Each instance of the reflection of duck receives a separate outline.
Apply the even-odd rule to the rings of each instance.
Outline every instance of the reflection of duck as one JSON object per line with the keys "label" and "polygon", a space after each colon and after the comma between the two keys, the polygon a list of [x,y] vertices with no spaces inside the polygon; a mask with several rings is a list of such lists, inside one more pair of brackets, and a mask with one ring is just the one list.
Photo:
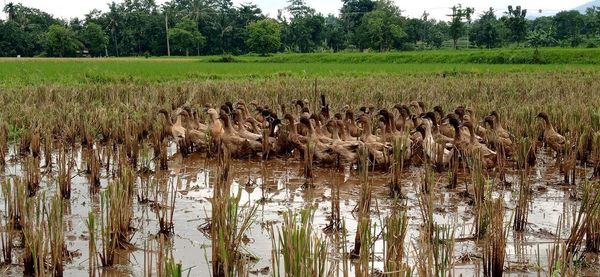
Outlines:
{"label": "reflection of duck", "polygon": [[550,122],[547,114],[541,111],[537,116],[537,118],[541,118],[544,122],[543,141],[552,149],[557,153],[564,153],[564,148],[566,141],[565,137],[561,135],[555,130],[553,126]]}

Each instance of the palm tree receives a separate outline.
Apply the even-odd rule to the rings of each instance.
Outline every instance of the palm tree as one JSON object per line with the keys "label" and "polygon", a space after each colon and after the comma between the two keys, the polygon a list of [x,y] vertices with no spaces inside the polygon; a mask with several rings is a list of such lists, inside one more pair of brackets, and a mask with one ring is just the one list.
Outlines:
{"label": "palm tree", "polygon": [[7,5],[5,1],[5,5],[3,10],[8,16],[8,20],[14,20],[16,12],[16,6],[13,4],[15,3],[9,2]]}

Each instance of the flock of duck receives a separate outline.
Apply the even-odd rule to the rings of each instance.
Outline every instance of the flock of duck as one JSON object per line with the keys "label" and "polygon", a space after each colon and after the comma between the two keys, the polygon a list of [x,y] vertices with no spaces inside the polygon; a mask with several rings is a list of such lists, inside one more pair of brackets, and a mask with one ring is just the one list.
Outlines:
{"label": "flock of duck", "polygon": [[[217,148],[236,158],[244,158],[259,155],[264,158],[290,156],[298,153],[305,158],[307,153],[312,156],[312,161],[320,165],[356,164],[359,158],[360,149],[365,149],[373,166],[389,166],[394,153],[394,147],[405,162],[421,163],[426,162],[433,164],[436,168],[447,168],[453,160],[467,156],[477,157],[485,169],[497,167],[499,155],[509,160],[515,154],[514,137],[503,127],[499,114],[494,110],[479,121],[474,118],[473,110],[459,105],[452,113],[446,114],[440,105],[428,110],[423,102],[414,101],[407,104],[397,104],[390,110],[371,107],[360,107],[356,112],[347,105],[333,115],[324,96],[321,96],[320,113],[310,113],[308,100],[294,100],[289,111],[285,105],[281,105],[279,114],[271,108],[254,102],[247,104],[241,100],[236,103],[227,102],[219,108],[206,106],[207,120],[202,120],[199,113],[187,107],[177,108],[173,114],[163,109],[158,112],[166,117],[166,134],[177,142],[182,152],[203,151],[214,154]],[[563,152],[565,138],[555,131],[546,114],[542,112],[536,116],[545,122],[543,141],[557,153]],[[528,158],[530,163],[535,163],[535,154]]]}

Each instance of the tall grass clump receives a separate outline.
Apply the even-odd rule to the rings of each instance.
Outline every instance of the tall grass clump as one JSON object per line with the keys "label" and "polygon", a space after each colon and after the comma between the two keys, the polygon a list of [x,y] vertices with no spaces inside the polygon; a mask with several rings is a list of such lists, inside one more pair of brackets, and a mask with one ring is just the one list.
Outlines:
{"label": "tall grass clump", "polygon": [[276,237],[274,229],[272,232],[272,258],[273,276],[282,276],[282,270],[285,276],[331,276],[332,273],[328,264],[328,245],[325,239],[318,235],[316,233],[312,226],[312,222],[314,218],[314,209],[306,208],[300,211],[299,214],[291,211],[284,213],[283,218],[283,224],[279,229]]}
{"label": "tall grass clump", "polygon": [[477,159],[473,159],[471,166],[471,177],[473,185],[475,218],[475,237],[480,238],[484,237],[488,229],[490,223],[491,211],[490,202],[491,204],[491,191],[492,193],[491,184],[485,178],[482,173],[481,161]]}
{"label": "tall grass clump", "polygon": [[160,206],[157,214],[159,222],[159,233],[167,236],[172,234],[174,230],[174,225],[173,221],[175,208],[175,202],[177,194],[177,189],[181,184],[181,180],[179,177],[176,184],[170,181],[164,192],[160,193]]}
{"label": "tall grass clump", "polygon": [[0,169],[3,169],[6,164],[6,157],[8,153],[8,128],[7,123],[3,122],[1,123],[0,124]]}
{"label": "tall grass clump", "polygon": [[[96,222],[96,217],[92,211],[89,211],[86,223],[89,235],[88,248],[88,272],[90,277],[95,276],[97,265],[97,257],[101,257],[97,250],[96,242],[98,234],[98,226]],[[104,238],[103,233],[101,233],[99,237]],[[102,243],[104,244],[106,241],[103,240]],[[104,254],[104,252],[101,253]]]}
{"label": "tall grass clump", "polygon": [[548,276],[575,276],[575,266],[571,257],[567,251],[567,242],[561,239],[562,228],[565,222],[561,214],[559,217],[556,229],[556,233],[557,235],[552,244],[550,248],[547,249],[547,272]]}
{"label": "tall grass clump", "polygon": [[31,197],[35,195],[39,189],[41,177],[39,165],[39,160],[36,158],[31,156],[27,156],[24,161],[26,185],[27,189],[27,194]]}
{"label": "tall grass clump", "polygon": [[515,209],[515,213],[513,225],[513,231],[520,232],[524,231],[527,224],[529,208],[531,190],[528,178],[525,171],[521,171],[519,179],[519,189],[517,201],[517,205]]}
{"label": "tall grass clump", "polygon": [[402,208],[406,206],[404,202],[400,207],[394,207],[389,215],[385,219],[383,236],[383,240],[385,244],[385,249],[384,268],[386,276],[397,276],[397,277],[410,275],[410,268],[405,260],[405,240],[408,228],[408,223],[409,221],[406,209]]}
{"label": "tall grass clump", "polygon": [[504,263],[506,255],[506,237],[507,231],[503,224],[504,216],[504,202],[502,198],[499,198],[495,200],[491,206],[492,213],[488,237],[483,250],[483,268],[484,276],[499,277],[503,276],[504,268]]}
{"label": "tall grass clump", "polygon": [[23,211],[23,224],[22,229],[24,249],[23,255],[24,273],[26,275],[45,276],[45,264],[49,246],[47,234],[47,224],[45,206],[45,195],[42,194],[36,197],[27,197],[22,204],[21,210]]}
{"label": "tall grass clump", "polygon": [[245,266],[241,250],[242,239],[245,233],[253,223],[255,214],[258,206],[241,206],[240,202],[241,198],[241,190],[238,190],[236,196],[231,196],[230,187],[231,182],[230,171],[230,159],[228,155],[222,153],[219,159],[219,166],[217,170],[217,179],[214,188],[212,201],[211,228],[212,256],[212,274],[217,277],[232,276],[245,272]]}
{"label": "tall grass clump", "polygon": [[405,143],[406,139],[405,141],[404,135],[403,137],[398,137],[393,140],[392,148],[393,152],[392,171],[392,178],[390,186],[392,197],[398,197],[402,196],[401,182],[400,179],[401,174],[404,167],[404,160],[405,152],[407,151],[407,147]]}
{"label": "tall grass clump", "polygon": [[433,239],[431,243],[433,249],[434,261],[434,265],[436,276],[449,276],[452,274],[449,272],[452,268],[453,264],[453,256],[455,240],[454,237],[454,226],[446,225],[442,225],[434,224],[434,233]]}
{"label": "tall grass clump", "polygon": [[64,227],[63,208],[62,196],[56,195],[51,199],[48,216],[48,235],[50,243],[50,264],[49,266],[51,275],[56,277],[63,276],[64,266],[64,259],[66,248],[63,227]]}
{"label": "tall grass clump", "polygon": [[57,163],[58,165],[58,178],[57,182],[58,186],[61,196],[65,199],[70,199],[71,195],[71,177],[72,165],[71,161],[68,157],[66,149],[62,148],[59,150]]}
{"label": "tall grass clump", "polygon": [[[96,150],[88,150],[84,153],[86,153],[86,171],[88,179],[89,185],[89,190],[91,194],[96,194],[100,189],[100,176],[101,164],[99,154]],[[109,164],[109,162],[106,163]]]}
{"label": "tall grass clump", "polygon": [[5,178],[1,183],[3,199],[4,199],[4,208],[5,216],[0,219],[0,229],[4,231],[0,233],[0,241],[2,249],[2,264],[12,264],[13,242],[15,236],[15,226],[18,222],[17,216],[19,217],[20,212],[15,210],[15,203],[14,199],[13,186],[9,179]]}
{"label": "tall grass clump", "polygon": [[118,181],[114,181],[110,183],[107,189],[108,211],[107,209],[110,229],[114,236],[113,238],[117,240],[117,245],[122,249],[126,249],[130,247],[130,241],[132,237],[132,233],[131,222],[134,216],[133,211],[133,197],[135,181],[135,173],[129,165],[121,163],[121,166]]}
{"label": "tall grass clump", "polygon": [[[369,168],[368,151],[363,146],[359,150],[359,164],[360,188],[360,196],[357,209],[358,209],[358,221],[354,247],[351,253],[351,257],[354,258],[364,259],[367,252],[363,249],[363,245],[368,249],[369,242],[367,240],[370,234],[371,223],[370,213],[372,194],[372,185],[369,179]],[[368,260],[368,253],[366,256]]]}
{"label": "tall grass clump", "polygon": [[573,220],[570,233],[566,243],[566,251],[570,261],[581,259],[583,241],[587,234],[585,233],[593,235],[587,239],[594,238],[594,231],[598,231],[593,229],[597,219],[597,215],[600,211],[600,195],[598,183],[593,183],[586,181],[583,185],[583,190],[581,203],[576,215]]}
{"label": "tall grass clump", "polygon": [[44,161],[44,165],[46,172],[52,172],[52,164],[53,166],[52,160],[53,146],[53,142],[51,130],[47,128],[44,133],[43,141],[44,141],[43,147]]}
{"label": "tall grass clump", "polygon": [[454,235],[454,226],[446,225],[440,225],[434,222],[431,232],[431,236],[429,236],[428,231],[423,229],[421,230],[417,244],[414,246],[416,257],[416,264],[415,268],[419,276],[440,276],[438,277],[450,276],[453,265],[453,255],[455,242]]}
{"label": "tall grass clump", "polygon": [[[131,222],[133,218],[133,211],[132,207],[134,183],[134,174],[132,169],[126,164],[122,167],[119,179],[110,182],[106,190],[100,192],[101,213],[98,217],[92,212],[89,213],[87,223],[90,236],[90,257],[89,261],[90,265],[90,272],[92,272],[96,266],[96,257],[93,256],[95,252],[104,268],[115,264],[118,250],[131,248],[131,239],[133,235],[133,230],[131,227]],[[95,241],[100,239],[100,245],[99,252]]]}

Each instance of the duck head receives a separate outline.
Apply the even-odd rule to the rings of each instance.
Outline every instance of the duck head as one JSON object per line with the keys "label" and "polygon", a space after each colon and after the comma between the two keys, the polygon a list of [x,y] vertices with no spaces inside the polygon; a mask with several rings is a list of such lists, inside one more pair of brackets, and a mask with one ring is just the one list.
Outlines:
{"label": "duck head", "polygon": [[433,109],[434,112],[437,113],[440,118],[444,118],[445,116],[444,112],[442,107],[438,105],[439,106],[435,106]]}
{"label": "duck head", "polygon": [[484,122],[485,124],[489,124],[489,125],[493,130],[494,126],[494,121],[495,121],[493,116],[489,115],[485,117],[484,118]]}

